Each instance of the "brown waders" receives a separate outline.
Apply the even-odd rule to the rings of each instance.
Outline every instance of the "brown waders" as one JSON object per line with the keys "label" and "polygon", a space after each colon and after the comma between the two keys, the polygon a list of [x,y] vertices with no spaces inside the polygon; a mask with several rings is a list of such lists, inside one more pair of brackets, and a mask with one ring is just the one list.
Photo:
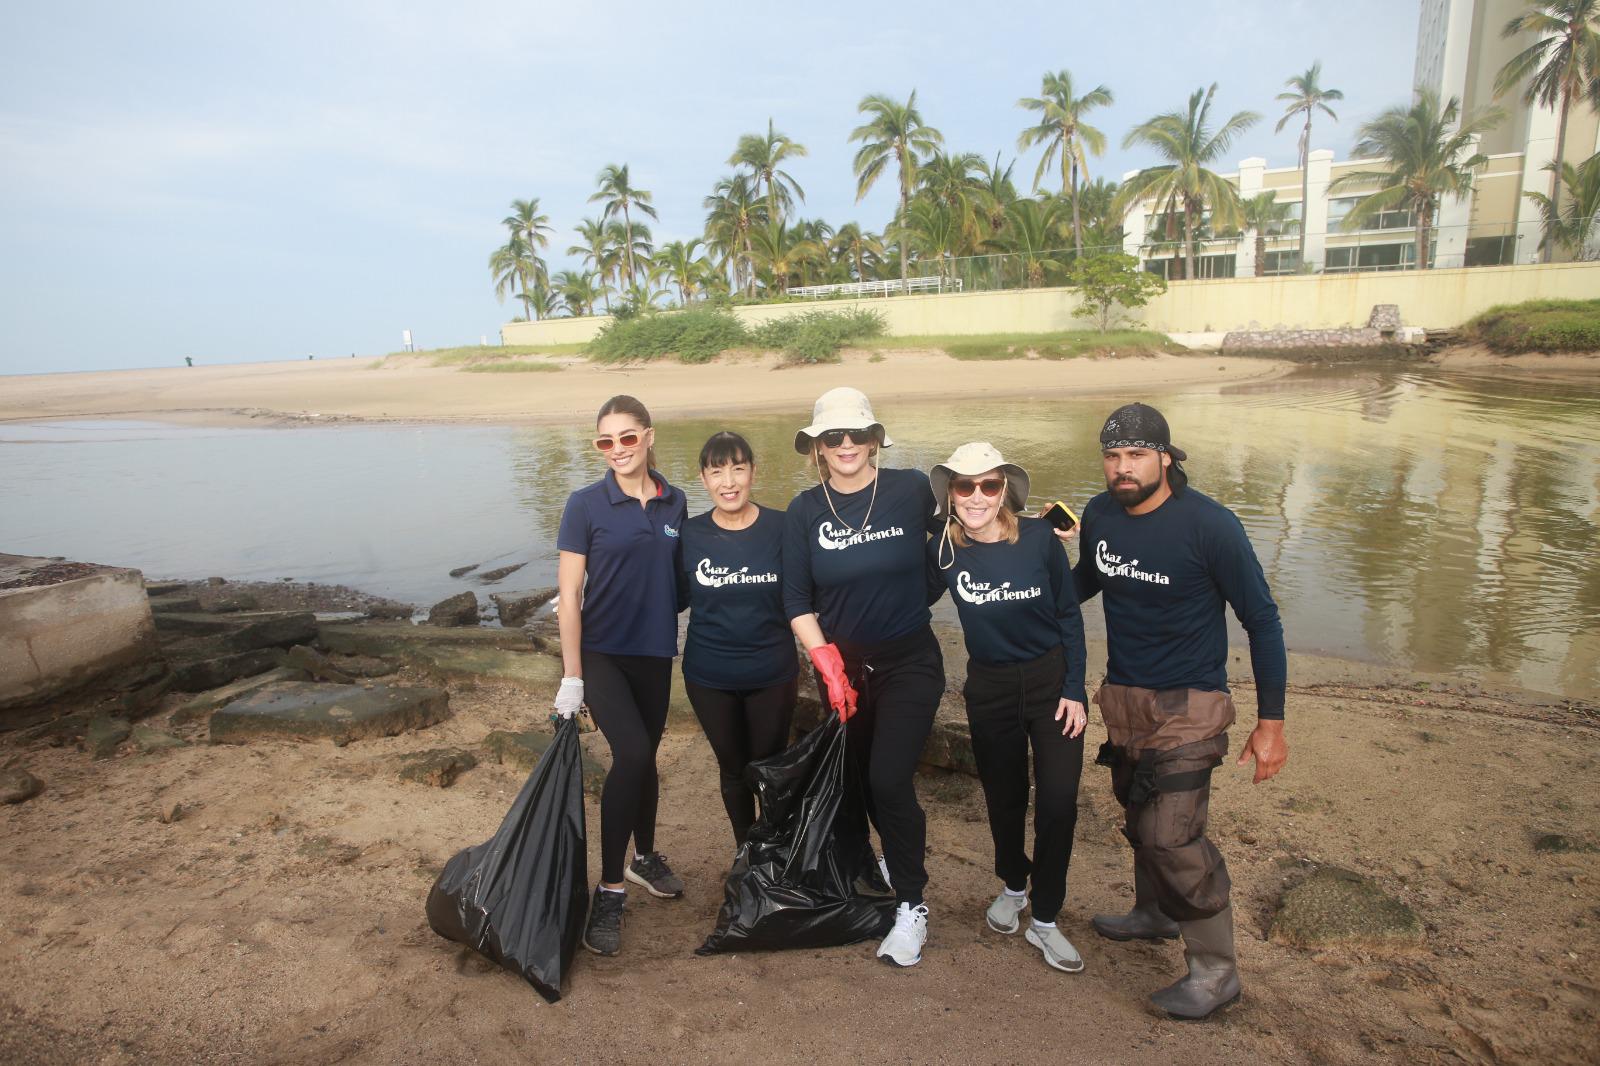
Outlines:
{"label": "brown waders", "polygon": [[1188,689],[1154,690],[1106,683],[1095,693],[1109,736],[1096,761],[1111,768],[1114,794],[1125,811],[1124,833],[1135,851],[1135,904],[1126,916],[1096,915],[1091,922],[1099,933],[1112,939],[1157,939],[1183,935],[1189,974],[1151,997],[1157,1006],[1180,1018],[1202,1018],[1239,997],[1239,985],[1233,946],[1229,877],[1222,855],[1206,835],[1211,773],[1227,752],[1226,731],[1236,716],[1229,694]]}

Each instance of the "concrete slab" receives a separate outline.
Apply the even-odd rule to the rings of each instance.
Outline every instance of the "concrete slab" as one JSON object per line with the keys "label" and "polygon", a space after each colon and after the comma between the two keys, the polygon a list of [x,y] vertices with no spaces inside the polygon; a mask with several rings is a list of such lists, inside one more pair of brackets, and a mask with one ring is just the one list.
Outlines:
{"label": "concrete slab", "polygon": [[279,654],[271,649],[252,650],[174,666],[172,688],[182,692],[201,692],[217,688],[242,678],[257,675],[273,669],[279,664]]}
{"label": "concrete slab", "polygon": [[417,648],[452,645],[525,649],[529,647],[529,637],[519,630],[472,627],[459,628],[419,626],[403,622],[370,622],[319,626],[317,641],[328,652],[389,658],[409,658]]}
{"label": "concrete slab", "polygon": [[176,725],[196,720],[233,701],[272,685],[287,682],[305,681],[308,676],[302,671],[285,667],[279,667],[251,677],[239,680],[216,689],[197,695],[173,713],[172,720]]}
{"label": "concrete slab", "polygon": [[394,735],[436,724],[449,716],[448,697],[443,690],[425,687],[374,686],[370,687],[285,681],[233,701],[215,711],[210,718],[210,738],[213,743],[245,743],[258,738],[327,739],[340,746],[355,740]]}
{"label": "concrete slab", "polygon": [[529,651],[513,651],[497,648],[454,646],[420,647],[413,652],[412,661],[440,677],[485,678],[508,682],[527,691],[553,700],[560,683],[563,671],[561,660],[554,657]]}
{"label": "concrete slab", "polygon": [[158,654],[157,639],[142,576],[137,570],[0,553],[0,710],[37,704]]}

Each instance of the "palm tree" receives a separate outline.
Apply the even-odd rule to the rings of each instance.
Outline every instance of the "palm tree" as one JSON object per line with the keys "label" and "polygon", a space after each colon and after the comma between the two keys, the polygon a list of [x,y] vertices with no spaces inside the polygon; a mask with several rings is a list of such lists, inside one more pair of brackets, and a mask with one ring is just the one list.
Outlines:
{"label": "palm tree", "polygon": [[578,224],[577,232],[582,243],[570,246],[566,249],[566,254],[580,256],[593,268],[594,274],[600,278],[602,285],[601,291],[608,314],[610,310],[608,281],[615,264],[611,243],[607,235],[605,223],[603,219],[584,219]]}
{"label": "palm tree", "polygon": [[[531,289],[531,281],[537,271],[542,270],[542,265],[533,254],[521,237],[512,236],[505,245],[498,248],[489,257],[488,264],[495,286],[496,299],[503,303],[507,294],[518,298]],[[517,292],[520,284],[523,293]]]}
{"label": "palm tree", "polygon": [[652,218],[659,218],[652,204],[652,194],[646,190],[634,188],[631,184],[628,165],[606,165],[597,176],[597,191],[589,198],[589,202],[600,202],[604,204],[603,218],[608,219],[619,212],[622,216],[625,235],[624,247],[627,253],[626,268],[631,285],[636,272],[633,250],[633,226],[631,222],[631,210],[635,209]]}
{"label": "palm tree", "polygon": [[1113,208],[1118,189],[1117,184],[1104,178],[1091,181],[1080,186],[1074,205],[1081,205],[1082,211],[1087,220],[1085,227],[1090,239],[1088,249],[1091,254],[1101,254],[1120,250],[1123,244],[1123,233],[1120,219],[1114,215]]}
{"label": "palm tree", "polygon": [[1045,284],[1048,272],[1060,272],[1066,265],[1051,255],[1056,243],[1055,236],[1061,223],[1061,208],[1064,201],[1052,197],[1044,199],[1018,199],[1007,208],[1007,225],[999,241],[1006,250],[1021,257],[1024,268],[1024,285],[1031,288]]}
{"label": "palm tree", "polygon": [[746,175],[736,174],[717,181],[711,195],[704,199],[703,206],[708,212],[705,229],[707,246],[722,253],[724,264],[733,264],[733,287],[745,290],[748,296],[754,295],[754,276],[750,232],[766,220],[765,208]]}
{"label": "palm tree", "polygon": [[[606,237],[613,254],[612,259],[619,293],[632,288],[650,265],[654,249],[649,228],[640,222],[631,226],[613,220],[606,225]],[[624,280],[623,271],[629,260],[635,264],[635,274]]]}
{"label": "palm tree", "polygon": [[[1302,174],[1301,221],[1306,218],[1306,206],[1309,201],[1309,174],[1308,161],[1313,112],[1320,110],[1337,122],[1337,115],[1327,104],[1344,99],[1342,91],[1335,89],[1323,89],[1320,85],[1321,62],[1317,61],[1302,74],[1291,77],[1284,83],[1290,91],[1278,94],[1276,99],[1286,104],[1286,110],[1276,125],[1275,132],[1280,132],[1297,115],[1304,113],[1304,125],[1299,140],[1299,164]],[[1298,263],[1305,263],[1306,230],[1302,223],[1300,230],[1298,252]]]}
{"label": "palm tree", "polygon": [[1416,101],[1408,107],[1393,107],[1361,126],[1355,152],[1358,157],[1378,157],[1387,162],[1388,170],[1349,172],[1331,183],[1330,194],[1353,185],[1376,183],[1380,190],[1361,199],[1345,218],[1344,227],[1351,230],[1381,211],[1405,208],[1414,215],[1416,233],[1415,264],[1418,269],[1429,268],[1430,235],[1434,212],[1445,195],[1459,199],[1471,190],[1473,171],[1487,163],[1487,156],[1475,150],[1477,139],[1505,117],[1498,109],[1482,110],[1461,118],[1460,100],[1452,96],[1441,110],[1438,97],[1431,89],[1418,89]]}
{"label": "palm tree", "polygon": [[919,197],[925,197],[949,210],[961,236],[960,245],[952,249],[951,255],[963,253],[968,245],[974,247],[980,238],[980,209],[981,177],[986,170],[983,158],[975,153],[948,154],[937,150],[919,169],[917,179]]}
{"label": "palm tree", "polygon": [[512,213],[501,221],[513,236],[520,237],[530,249],[537,250],[548,247],[549,241],[548,234],[554,231],[548,217],[540,212],[538,197],[528,200],[514,199],[511,204]]}
{"label": "palm tree", "polygon": [[1284,223],[1289,220],[1292,205],[1277,202],[1275,191],[1265,191],[1241,203],[1243,228],[1254,232],[1255,258],[1254,277],[1263,277],[1265,272],[1266,239],[1269,233],[1275,234],[1283,232]]}
{"label": "palm tree", "polygon": [[656,262],[661,268],[663,276],[677,286],[680,304],[687,306],[692,296],[701,289],[701,280],[709,268],[707,260],[696,255],[696,250],[704,243],[698,238],[692,238],[686,241],[675,241],[662,246],[656,257]]}
{"label": "palm tree", "polygon": [[804,194],[794,177],[778,167],[788,159],[807,156],[808,152],[804,146],[775,131],[771,118],[765,137],[759,134],[745,134],[740,137],[735,151],[728,161],[729,165],[749,167],[755,179],[755,194],[760,198],[762,182],[766,184],[768,216],[775,217],[792,209],[795,198],[804,201]]}
{"label": "palm tree", "polygon": [[981,243],[991,242],[1004,226],[1007,208],[1018,198],[1016,189],[1011,177],[1015,164],[1015,159],[1002,169],[1000,165],[1000,155],[998,151],[993,164],[985,164],[977,182],[976,197],[980,206],[980,212],[987,223],[989,232]]}
{"label": "palm tree", "polygon": [[884,248],[882,239],[868,231],[863,231],[859,225],[852,221],[840,226],[829,245],[832,254],[853,265],[855,281],[866,281],[868,276],[867,265],[869,261],[876,263],[883,255]]}
{"label": "palm tree", "polygon": [[[857,179],[857,202],[864,198],[892,160],[898,166],[899,184],[899,206],[895,221],[904,221],[920,158],[932,153],[943,141],[942,134],[936,129],[925,124],[916,106],[916,93],[914,89],[904,105],[885,95],[873,94],[862,99],[858,106],[858,113],[869,116],[869,120],[851,132],[848,141],[863,143],[853,160],[853,169]],[[907,258],[902,248],[900,256],[900,275],[903,286],[907,279]]]}
{"label": "palm tree", "polygon": [[1189,99],[1187,110],[1159,114],[1131,130],[1123,140],[1123,148],[1143,143],[1169,162],[1142,170],[1120,188],[1116,203],[1119,218],[1126,216],[1127,208],[1148,198],[1182,209],[1184,222],[1185,278],[1194,278],[1195,261],[1194,232],[1208,203],[1215,229],[1239,225],[1239,198],[1235,186],[1207,167],[1223,157],[1236,137],[1261,118],[1256,112],[1238,111],[1212,132],[1210,110],[1218,85],[1214,83],[1207,89],[1197,89]]}
{"label": "palm tree", "polygon": [[594,304],[602,297],[602,287],[596,284],[596,275],[588,272],[563,271],[555,275],[552,280],[555,288],[568,309],[575,317],[593,314]]}
{"label": "palm tree", "polygon": [[[1539,40],[1513,57],[1497,73],[1494,84],[1497,98],[1511,91],[1525,79],[1529,80],[1522,98],[1524,104],[1558,108],[1558,127],[1550,196],[1552,210],[1559,216],[1566,133],[1570,106],[1575,98],[1586,95],[1600,109],[1600,19],[1600,0],[1533,0],[1528,9],[1508,22],[1502,30],[1502,37],[1511,38],[1527,31],[1539,35]],[[1543,253],[1547,262],[1553,249],[1546,242]]]}
{"label": "palm tree", "polygon": [[966,239],[964,224],[958,209],[945,202],[918,197],[910,205],[903,224],[894,235],[898,245],[917,254],[920,260],[931,260],[936,263],[939,277],[943,280],[950,275],[950,261],[957,255]]}
{"label": "palm tree", "polygon": [[1023,131],[1017,141],[1021,152],[1041,143],[1046,147],[1035,175],[1033,186],[1036,191],[1044,174],[1059,152],[1062,180],[1061,195],[1073,197],[1073,231],[1076,256],[1082,257],[1081,221],[1078,213],[1076,196],[1080,168],[1087,171],[1084,149],[1097,156],[1103,154],[1106,142],[1103,132],[1081,120],[1084,113],[1096,107],[1107,106],[1113,102],[1112,90],[1101,84],[1080,97],[1073,96],[1074,88],[1070,71],[1044,74],[1040,98],[1020,98],[1017,106],[1042,113],[1040,123]]}
{"label": "palm tree", "polygon": [[749,235],[755,260],[768,270],[772,285],[779,294],[787,292],[790,275],[796,272],[800,264],[813,250],[811,244],[780,218],[768,218],[764,225],[754,229]]}
{"label": "palm tree", "polygon": [[794,225],[797,238],[804,243],[798,263],[801,285],[810,285],[812,269],[825,270],[828,263],[828,247],[835,234],[834,228],[823,219],[797,219]]}
{"label": "palm tree", "polygon": [[[1575,167],[1569,163],[1561,164],[1559,178],[1569,198],[1559,206],[1556,200],[1541,193],[1527,192],[1523,194],[1539,206],[1544,223],[1544,239],[1547,247],[1559,245],[1569,250],[1577,260],[1585,260],[1600,257],[1600,252],[1592,253],[1588,250],[1593,240],[1600,235],[1600,152]],[[1555,170],[1557,166],[1552,162],[1544,169]]]}

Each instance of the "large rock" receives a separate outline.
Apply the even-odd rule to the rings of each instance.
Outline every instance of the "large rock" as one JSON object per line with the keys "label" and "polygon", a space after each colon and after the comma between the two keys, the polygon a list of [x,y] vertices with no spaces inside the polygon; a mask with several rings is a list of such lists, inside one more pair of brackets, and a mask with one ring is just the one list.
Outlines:
{"label": "large rock", "polygon": [[355,740],[392,735],[437,724],[449,716],[448,697],[443,690],[426,687],[376,686],[372,688],[331,684],[283,682],[235,700],[211,714],[210,738],[213,743],[243,743],[259,737],[278,737],[292,739],[328,739],[341,746]]}
{"label": "large rock", "polygon": [[381,658],[357,655],[343,655],[329,662],[334,662],[338,670],[354,678],[367,679],[383,677],[396,673],[399,668],[398,664]]}
{"label": "large rock", "polygon": [[22,802],[40,793],[44,787],[42,781],[27,771],[19,768],[0,770],[0,804],[13,804]]}
{"label": "large rock", "polygon": [[431,673],[443,677],[466,678],[484,678],[507,682],[527,691],[552,699],[559,687],[563,672],[561,660],[529,651],[511,651],[502,649],[445,645],[415,649],[412,656],[413,661]]}
{"label": "large rock", "polygon": [[[497,730],[487,735],[481,746],[492,761],[511,766],[525,773],[530,773],[554,740],[553,732],[536,729],[519,732]],[[607,769],[586,750],[582,750],[581,758],[585,791],[598,796],[604,784]]]}
{"label": "large rock", "polygon": [[[245,651],[272,647],[285,648],[315,640],[318,634],[318,625],[311,611],[255,620],[228,634],[225,640],[226,644],[236,651]],[[243,617],[241,614],[227,617]]]}
{"label": "large rock", "polygon": [[477,575],[479,581],[486,583],[491,583],[499,581],[523,568],[527,563],[518,563],[489,570]]}
{"label": "large rock", "polygon": [[1403,902],[1387,894],[1372,881],[1352,871],[1324,865],[1284,894],[1271,929],[1271,940],[1301,948],[1324,948],[1348,945],[1374,947],[1415,945],[1423,939],[1424,929],[1416,913]]}
{"label": "large rock", "polygon": [[201,692],[223,686],[241,678],[253,676],[274,669],[279,663],[279,654],[271,649],[259,649],[181,664],[173,669],[172,689],[183,692]]}
{"label": "large rock", "polygon": [[306,680],[307,676],[303,671],[281,666],[255,676],[231,683],[220,688],[199,694],[175,711],[171,719],[176,725],[196,720],[235,700],[269,686],[280,683]]}
{"label": "large rock", "polygon": [[499,593],[491,594],[490,598],[496,606],[502,625],[508,627],[519,627],[539,608],[550,601],[556,595],[558,590],[552,587],[525,593]]}
{"label": "large rock", "polygon": [[102,759],[110,757],[129,736],[132,728],[128,720],[100,715],[91,720],[85,734],[85,746],[93,758]]}
{"label": "large rock", "polygon": [[477,626],[478,622],[478,604],[475,594],[470,591],[466,591],[436,603],[430,608],[426,621],[429,626],[454,627]]}
{"label": "large rock", "polygon": [[368,622],[320,626],[317,642],[327,651],[338,654],[371,656],[388,659],[416,657],[422,649],[444,646],[494,647],[510,649],[526,649],[529,645],[528,637],[522,631],[482,627],[449,627],[421,626],[404,623]]}
{"label": "large rock", "polygon": [[291,668],[303,670],[316,680],[342,684],[353,683],[354,678],[333,665],[327,658],[313,648],[302,645],[297,645],[289,650],[284,659],[284,665]]}
{"label": "large rock", "polygon": [[469,752],[459,749],[436,749],[404,755],[397,775],[400,780],[441,788],[449,787],[460,774],[477,765],[477,758]]}

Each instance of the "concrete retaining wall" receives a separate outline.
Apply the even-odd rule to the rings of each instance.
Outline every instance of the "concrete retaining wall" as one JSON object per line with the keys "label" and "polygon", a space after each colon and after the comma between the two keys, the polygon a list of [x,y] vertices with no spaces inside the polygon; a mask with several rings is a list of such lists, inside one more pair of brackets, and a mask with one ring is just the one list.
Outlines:
{"label": "concrete retaining wall", "polygon": [[[1492,305],[1548,298],[1593,299],[1600,291],[1600,262],[1415,271],[1225,279],[1174,283],[1139,315],[1145,327],[1167,333],[1196,333],[1254,329],[1333,329],[1363,325],[1376,304],[1398,304],[1405,324],[1433,329],[1454,328]],[[1052,332],[1093,328],[1088,320],[1072,316],[1078,301],[1073,289],[1051,288],[868,299],[751,305],[734,308],[735,316],[752,325],[813,309],[842,310],[867,307],[884,315],[889,336],[968,335],[1016,332]],[[591,339],[610,316],[506,324],[501,331],[503,343],[532,345],[582,342]]]}
{"label": "concrete retaining wall", "polygon": [[[156,651],[156,635],[141,573],[137,570],[103,567],[89,574],[51,584],[0,590],[0,709],[37,703],[77,687],[111,670],[145,659]],[[6,576],[50,566],[50,560],[0,554],[0,585]]]}

